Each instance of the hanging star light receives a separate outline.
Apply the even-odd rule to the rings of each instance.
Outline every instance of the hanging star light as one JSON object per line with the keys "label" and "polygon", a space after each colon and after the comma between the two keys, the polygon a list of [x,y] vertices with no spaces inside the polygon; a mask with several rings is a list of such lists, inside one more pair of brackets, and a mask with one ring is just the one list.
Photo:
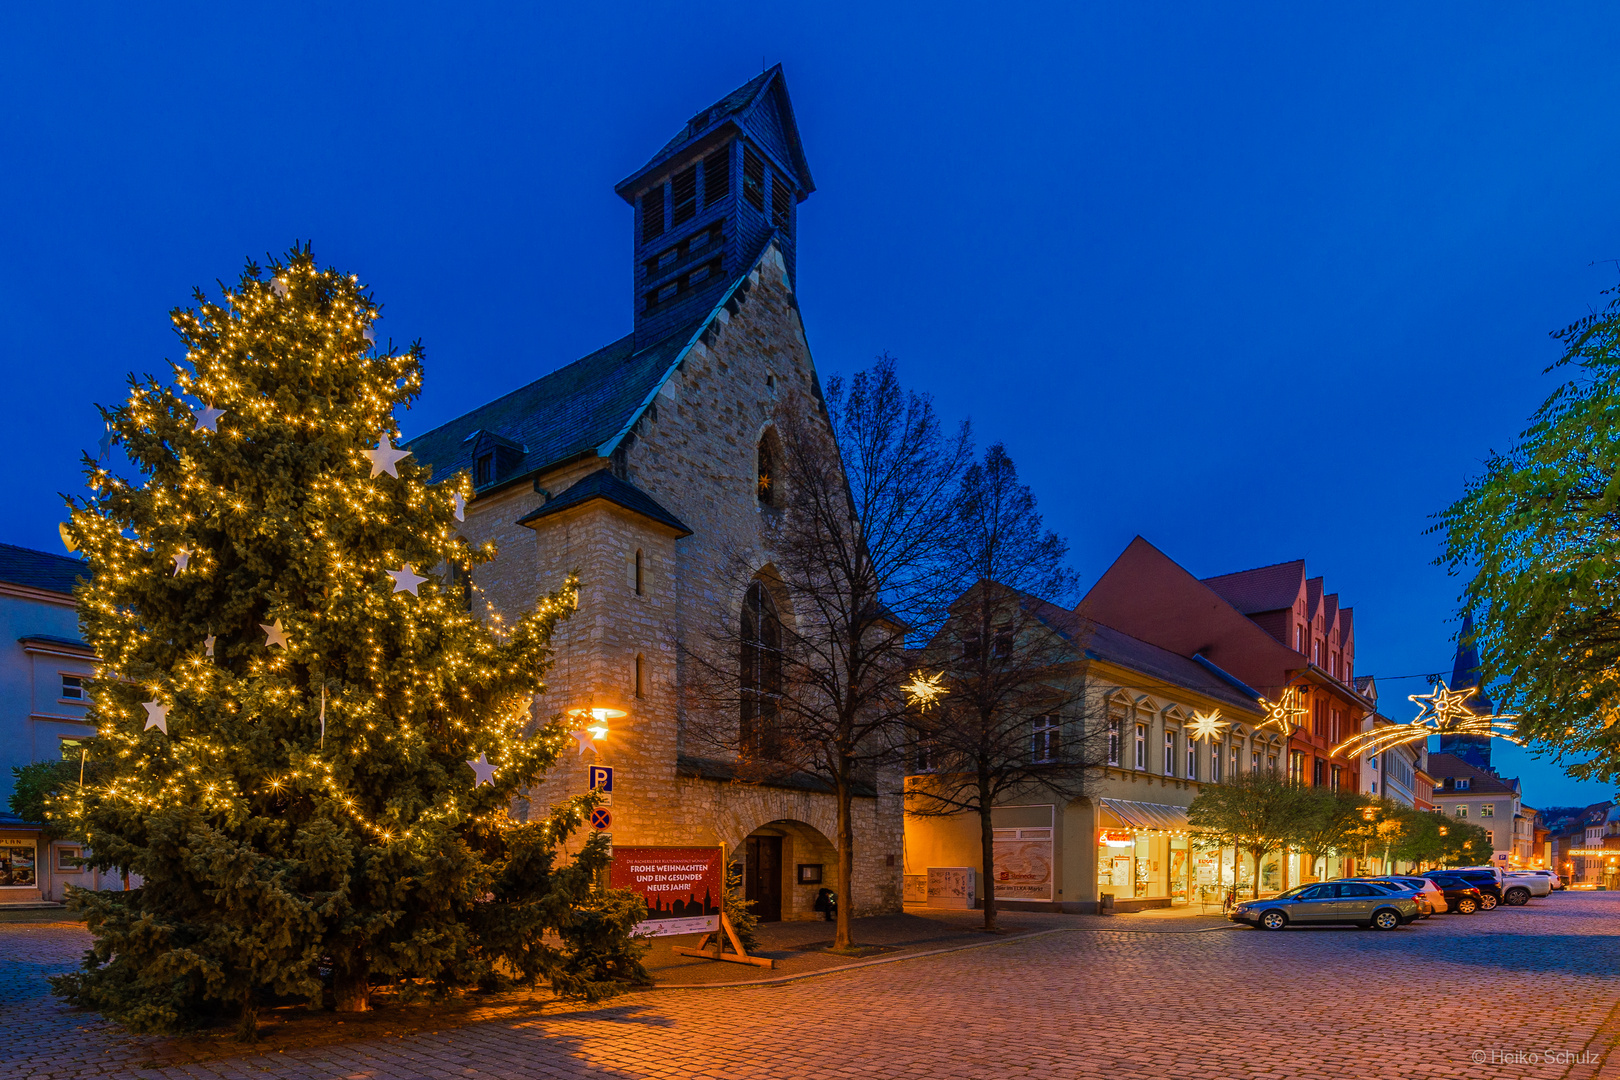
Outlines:
{"label": "hanging star light", "polygon": [[1192,738],[1210,741],[1221,737],[1230,722],[1221,718],[1221,712],[1217,709],[1210,713],[1194,712],[1188,728]]}
{"label": "hanging star light", "polygon": [[174,565],[173,575],[177,576],[188,568],[189,562],[192,553],[188,548],[180,547],[171,558]]}
{"label": "hanging star light", "polygon": [[1522,746],[1522,740],[1517,737],[1516,715],[1506,714],[1480,715],[1468,708],[1465,701],[1477,693],[1477,687],[1452,690],[1438,678],[1432,693],[1408,695],[1419,707],[1419,714],[1411,723],[1373,729],[1353,735],[1331,750],[1333,754],[1347,753],[1355,756],[1378,753],[1400,746],[1426,741],[1433,734],[1500,738]]}
{"label": "hanging star light", "polygon": [[167,735],[167,717],[171,706],[162,704],[154,700],[142,703],[147,715],[143,730],[148,730],[155,727]]}
{"label": "hanging star light", "polygon": [[375,478],[385,472],[397,479],[399,475],[396,468],[398,462],[411,455],[411,451],[399,449],[393,446],[389,435],[385,432],[381,437],[377,448],[364,451],[371,464],[371,477]]}
{"label": "hanging star light", "polygon": [[266,635],[267,639],[265,644],[267,648],[278,645],[284,648],[288,648],[288,641],[280,619],[278,618],[271,624],[259,624]]}
{"label": "hanging star light", "polygon": [[944,672],[930,676],[918,671],[913,677],[912,681],[901,688],[906,695],[910,703],[925,712],[938,703],[938,699],[949,694],[949,690],[943,685]]}
{"label": "hanging star light", "polygon": [[486,784],[493,786],[493,776],[497,767],[487,761],[486,753],[481,752],[477,759],[470,759],[466,762],[472,769],[475,774],[475,789],[479,786]]}
{"label": "hanging star light", "polygon": [[196,417],[194,433],[200,432],[204,430],[217,433],[217,421],[224,415],[225,409],[210,407],[203,407]]}
{"label": "hanging star light", "polygon": [[288,293],[288,288],[286,284],[280,277],[271,279],[270,288],[273,294],[278,298],[285,298]]}
{"label": "hanging star light", "polygon": [[420,584],[429,579],[415,573],[407,563],[397,570],[385,571],[386,575],[392,579],[394,584],[393,593],[408,592],[414,596],[420,596],[417,591]]}
{"label": "hanging star light", "polygon": [[1299,725],[1294,722],[1296,717],[1304,717],[1308,712],[1299,702],[1298,692],[1294,686],[1285,688],[1279,700],[1274,702],[1261,696],[1259,700],[1266,717],[1258,727],[1275,726],[1285,734],[1291,736]]}
{"label": "hanging star light", "polygon": [[211,658],[215,656],[215,651],[216,635],[211,634],[206,636],[204,640],[205,650],[205,656]]}
{"label": "hanging star light", "polygon": [[579,743],[579,753],[582,757],[587,748],[595,752],[595,737],[591,731],[583,729],[575,730],[570,733]]}
{"label": "hanging star light", "polygon": [[372,326],[368,325],[363,328],[362,335],[363,339],[369,344],[374,345],[376,340],[375,333]]}
{"label": "hanging star light", "polygon": [[98,440],[99,452],[97,462],[103,461],[110,456],[112,447],[115,441],[115,433],[110,423],[99,441]]}
{"label": "hanging star light", "polygon": [[452,497],[454,509],[454,516],[457,521],[465,522],[465,514],[466,500],[464,496],[459,493],[453,493]]}

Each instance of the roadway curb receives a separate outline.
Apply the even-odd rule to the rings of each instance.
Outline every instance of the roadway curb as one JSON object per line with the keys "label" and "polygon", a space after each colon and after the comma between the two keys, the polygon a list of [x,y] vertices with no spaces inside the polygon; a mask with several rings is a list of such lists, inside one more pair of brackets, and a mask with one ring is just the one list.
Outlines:
{"label": "roadway curb", "polygon": [[638,991],[722,989],[783,984],[800,980],[893,963],[978,949],[1009,945],[1055,934],[1080,933],[1123,933],[1170,936],[1238,929],[1235,923],[1187,930],[1159,931],[1082,927],[1061,927],[989,941],[976,942],[921,952],[882,957],[806,972],[770,978],[717,983],[659,983]]}

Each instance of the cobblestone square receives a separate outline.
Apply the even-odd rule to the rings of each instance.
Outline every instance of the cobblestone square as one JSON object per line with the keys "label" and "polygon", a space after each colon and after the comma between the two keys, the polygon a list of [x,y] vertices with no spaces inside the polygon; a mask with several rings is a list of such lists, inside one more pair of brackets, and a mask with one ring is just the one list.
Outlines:
{"label": "cobblestone square", "polygon": [[[0,993],[0,1077],[41,1078],[109,1076],[350,1078],[715,1077],[1105,1078],[1119,1080],[1216,1077],[1315,1080],[1355,1077],[1620,1077],[1620,1052],[1609,1062],[1611,1044],[1619,1033],[1620,893],[1559,894],[1524,908],[1432,919],[1388,934],[1352,928],[1295,929],[1276,934],[1188,921],[1191,932],[1074,929],[774,985],[646,991],[595,1009],[554,1009],[537,1018],[476,1023],[435,1033],[306,1048],[274,1046],[222,1060],[147,1069],[162,1041],[131,1039],[94,1016],[64,1009],[46,992],[45,975],[71,967],[87,936],[73,923],[0,926],[7,957]],[[1536,1015],[1534,1027],[1508,1019]]]}

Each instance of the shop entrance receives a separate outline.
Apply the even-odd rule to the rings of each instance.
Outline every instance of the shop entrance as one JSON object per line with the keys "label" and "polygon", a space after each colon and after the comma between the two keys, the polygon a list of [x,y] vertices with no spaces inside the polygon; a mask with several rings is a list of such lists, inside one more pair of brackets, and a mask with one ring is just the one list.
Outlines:
{"label": "shop entrance", "polygon": [[779,836],[760,835],[746,837],[744,880],[745,899],[755,904],[753,910],[761,922],[780,921],[782,916],[782,864],[783,838]]}

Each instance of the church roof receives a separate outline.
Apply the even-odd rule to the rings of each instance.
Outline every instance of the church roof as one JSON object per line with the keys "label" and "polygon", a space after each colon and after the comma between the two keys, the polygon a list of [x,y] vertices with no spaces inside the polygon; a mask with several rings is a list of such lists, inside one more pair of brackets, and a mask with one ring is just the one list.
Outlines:
{"label": "church roof", "polygon": [[[802,200],[815,190],[786,89],[782,66],[777,64],[698,113],[645,164],[616,186],[615,191],[628,200],[632,199],[640,182],[666,164],[686,147],[709,141],[723,126],[746,131],[755,136],[755,142],[768,152],[777,149],[766,130],[756,131],[755,127],[762,126],[772,133],[779,126],[787,160],[780,163],[792,169],[799,181],[798,199]],[[775,117],[760,116],[760,110],[774,107]]]}
{"label": "church roof", "polygon": [[603,468],[586,476],[536,510],[518,520],[517,524],[527,524],[563,510],[598,499],[603,499],[674,529],[682,536],[691,535],[691,531],[672,513],[663,507],[647,493],[630,483],[615,476],[609,468]]}
{"label": "church roof", "polygon": [[1495,713],[1494,705],[1485,695],[1480,676],[1480,664],[1477,648],[1473,640],[1474,630],[1471,611],[1465,613],[1462,626],[1459,632],[1450,689],[1455,690],[1467,687],[1478,687],[1476,694],[1465,703],[1476,713],[1486,714]]}
{"label": "church roof", "polygon": [[0,543],[0,581],[71,596],[78,577],[90,578],[89,566],[82,560],[8,544]]}
{"label": "church roof", "polygon": [[468,437],[489,431],[526,450],[518,464],[505,472],[500,484],[527,477],[575,458],[599,454],[639,413],[703,324],[700,320],[639,351],[633,349],[633,335],[628,335],[448,423],[413,438],[405,444],[420,463],[433,465],[435,478],[441,480],[462,469],[471,469],[474,444]]}

